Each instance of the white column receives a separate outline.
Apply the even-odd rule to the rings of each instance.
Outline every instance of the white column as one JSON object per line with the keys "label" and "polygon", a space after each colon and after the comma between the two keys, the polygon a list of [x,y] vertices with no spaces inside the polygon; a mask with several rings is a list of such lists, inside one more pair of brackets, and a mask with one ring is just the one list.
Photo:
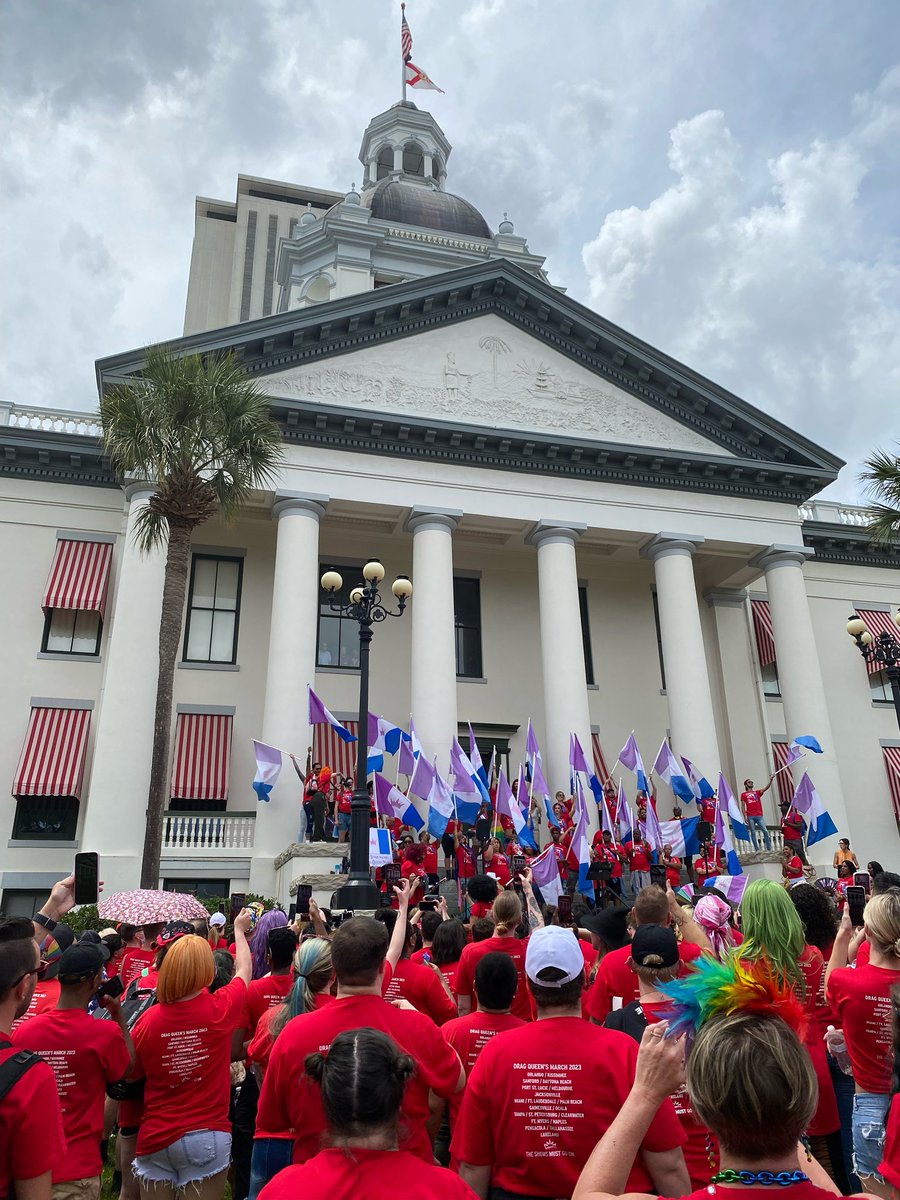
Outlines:
{"label": "white column", "polygon": [[144,482],[127,487],[128,512],[125,535],[118,547],[114,604],[106,616],[105,667],[102,695],[96,720],[93,758],[81,839],[82,849],[99,852],[106,894],[139,886],[153,739],[159,662],[158,650],[165,563],[164,552],[141,553],[133,539],[136,520],[156,489]]}
{"label": "white column", "polygon": [[720,768],[720,760],[707,664],[692,559],[694,551],[705,539],[697,536],[667,533],[661,533],[641,550],[641,555],[651,559],[654,565],[671,739],[675,754],[689,757],[710,780],[716,780]]}
{"label": "white column", "polygon": [[449,768],[449,753],[451,742],[458,732],[452,536],[463,514],[459,511],[431,509],[417,506],[413,509],[406,528],[413,533],[412,581],[414,589],[411,605],[411,708],[417,734],[429,760],[437,756],[438,768],[446,775]]}
{"label": "white column", "polygon": [[[526,540],[537,547],[539,610],[545,715],[545,736],[542,748],[546,761],[547,782],[553,790],[569,791],[569,734],[576,733],[582,745],[589,767],[592,761],[590,718],[588,704],[575,547],[575,541],[586,526],[542,521]],[[597,822],[597,807],[592,803],[587,807],[594,827]]]}
{"label": "white column", "polygon": [[[319,601],[319,524],[328,501],[326,496],[278,492],[273,509],[277,533],[265,698],[261,740],[286,752],[294,752],[304,768],[309,740],[307,686],[315,682],[316,654]],[[301,808],[302,786],[289,759],[285,756],[281,776],[267,803],[258,804],[249,890],[274,896],[275,876],[274,859],[297,840],[302,818]]]}
{"label": "white column", "polygon": [[[752,561],[752,565],[763,567],[776,645],[777,665],[787,735],[790,739],[803,734],[811,734],[819,740],[824,752],[820,755],[810,755],[794,769],[798,779],[807,768],[818,792],[840,833],[846,835],[849,824],[838,764],[834,752],[834,742],[802,568],[803,564],[815,552],[804,546],[773,545]],[[813,847],[818,862],[829,863],[834,848],[828,840]]]}

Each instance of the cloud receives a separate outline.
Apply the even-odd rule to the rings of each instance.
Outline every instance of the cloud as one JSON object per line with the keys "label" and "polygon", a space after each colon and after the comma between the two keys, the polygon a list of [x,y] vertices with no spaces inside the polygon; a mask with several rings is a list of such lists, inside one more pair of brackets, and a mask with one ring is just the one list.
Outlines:
{"label": "cloud", "polygon": [[667,164],[677,180],[644,205],[611,211],[583,250],[591,304],[606,315],[800,431],[853,460],[836,487],[837,495],[855,496],[858,461],[875,444],[888,444],[900,434],[897,399],[900,382],[900,255],[895,237],[883,237],[866,188],[885,171],[896,178],[898,122],[900,118],[900,72],[892,71],[872,92],[855,97],[844,134],[830,139],[817,138],[801,149],[787,148],[762,163],[738,144],[722,111],[707,111],[677,123],[671,132]]}

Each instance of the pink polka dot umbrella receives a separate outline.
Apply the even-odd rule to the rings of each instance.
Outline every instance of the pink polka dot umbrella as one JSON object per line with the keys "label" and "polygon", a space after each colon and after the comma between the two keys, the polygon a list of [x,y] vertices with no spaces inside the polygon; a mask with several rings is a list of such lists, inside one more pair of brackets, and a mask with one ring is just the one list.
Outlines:
{"label": "pink polka dot umbrella", "polygon": [[98,906],[98,914],[101,919],[123,922],[138,926],[160,923],[178,919],[193,920],[205,918],[209,913],[202,903],[190,894],[150,889],[137,889],[129,891],[115,893],[101,900]]}

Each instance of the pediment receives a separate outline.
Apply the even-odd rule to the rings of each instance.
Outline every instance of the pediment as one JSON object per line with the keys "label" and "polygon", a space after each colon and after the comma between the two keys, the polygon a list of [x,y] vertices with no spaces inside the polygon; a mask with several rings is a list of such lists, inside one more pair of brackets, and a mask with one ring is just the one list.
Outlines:
{"label": "pediment", "polygon": [[731,457],[731,452],[495,315],[491,314],[462,322],[267,375],[263,384],[271,396],[394,416],[400,415],[540,435]]}

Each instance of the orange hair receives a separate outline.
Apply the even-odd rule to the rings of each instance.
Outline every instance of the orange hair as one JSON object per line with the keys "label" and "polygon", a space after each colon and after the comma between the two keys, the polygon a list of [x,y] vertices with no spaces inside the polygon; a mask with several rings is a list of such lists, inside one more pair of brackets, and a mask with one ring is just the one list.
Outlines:
{"label": "orange hair", "polygon": [[215,977],[215,963],[213,953],[206,938],[188,934],[169,947],[160,969],[157,987],[157,998],[161,1004],[174,1003],[210,985]]}

